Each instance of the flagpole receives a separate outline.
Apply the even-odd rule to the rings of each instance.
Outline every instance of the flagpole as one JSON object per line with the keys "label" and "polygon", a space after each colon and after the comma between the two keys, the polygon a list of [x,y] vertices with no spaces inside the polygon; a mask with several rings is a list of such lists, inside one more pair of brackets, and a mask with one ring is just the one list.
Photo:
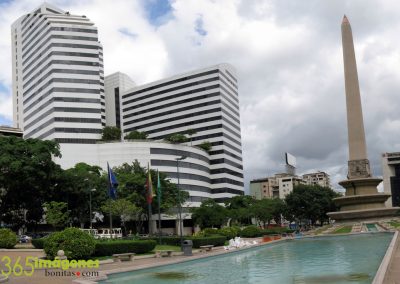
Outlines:
{"label": "flagpole", "polygon": [[112,236],[112,207],[111,202],[112,198],[110,192],[111,192],[111,188],[112,184],[111,186],[110,172],[110,168],[108,163],[107,161],[108,178],[108,187],[110,202],[110,210],[109,215],[110,231],[110,236]]}
{"label": "flagpole", "polygon": [[159,224],[158,228],[159,234],[159,243],[161,246],[161,218],[160,211],[161,193],[161,186],[160,182],[159,173],[157,169],[157,190],[158,208],[158,218]]}

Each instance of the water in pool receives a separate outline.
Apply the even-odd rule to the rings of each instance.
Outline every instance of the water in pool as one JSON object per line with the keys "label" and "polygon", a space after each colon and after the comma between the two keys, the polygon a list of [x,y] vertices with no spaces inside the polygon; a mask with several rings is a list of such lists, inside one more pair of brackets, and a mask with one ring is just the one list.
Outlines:
{"label": "water in pool", "polygon": [[131,272],[109,275],[109,279],[99,283],[130,283],[157,284],[180,283],[184,284],[205,283],[209,284],[260,283],[266,284],[271,283],[292,283],[296,284],[303,283],[333,283],[337,284],[346,283],[371,283],[394,234],[384,233],[370,234],[314,238],[289,241],[251,249],[239,252],[155,268]]}

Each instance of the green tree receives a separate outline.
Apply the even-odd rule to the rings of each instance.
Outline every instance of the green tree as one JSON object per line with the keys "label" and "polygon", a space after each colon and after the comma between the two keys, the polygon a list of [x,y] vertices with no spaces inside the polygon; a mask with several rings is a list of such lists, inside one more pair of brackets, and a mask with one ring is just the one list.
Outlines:
{"label": "green tree", "polygon": [[313,226],[318,220],[322,223],[328,220],[328,216],[325,214],[328,212],[336,211],[336,207],[333,201],[334,198],[340,195],[331,189],[327,187],[323,187],[316,185],[297,185],[291,193],[286,196],[285,200],[287,207],[287,211],[286,215],[290,215],[293,217],[287,217],[293,219],[300,221],[303,220],[309,220]]}
{"label": "green tree", "polygon": [[255,202],[255,199],[248,195],[241,195],[239,196],[235,196],[228,200],[225,204],[228,211],[228,215],[231,220],[230,224],[241,224],[246,225],[251,224],[251,218],[254,217],[254,213],[252,211],[252,207]]}
{"label": "green tree", "polygon": [[260,200],[255,200],[251,207],[251,211],[253,212],[254,216],[258,221],[262,223],[265,228],[266,224],[269,225],[272,220],[275,220],[276,223],[280,223],[281,216],[284,212],[284,202],[278,198],[271,199],[269,198],[265,198]]}
{"label": "green tree", "polygon": [[126,232],[126,222],[131,220],[134,219],[138,218],[142,212],[142,208],[138,207],[130,201],[122,198],[122,199],[113,200],[109,199],[105,202],[105,203],[101,208],[103,212],[104,216],[111,212],[111,214],[115,216],[119,216],[121,220],[121,224]]}
{"label": "green tree", "polygon": [[[107,190],[107,174],[103,172],[99,166],[92,166],[85,163],[78,163],[72,168],[65,170],[62,176],[58,190],[53,200],[67,202],[69,211],[70,211],[71,223],[78,224],[84,228],[84,224],[90,221],[90,209],[89,211],[90,193],[92,198],[92,212],[99,211],[102,204],[108,199]],[[91,192],[92,188],[97,190]]]}
{"label": "green tree", "polygon": [[102,135],[102,140],[105,141],[113,141],[118,140],[118,142],[121,138],[121,130],[117,127],[111,126],[107,126],[103,128],[101,133]]}
{"label": "green tree", "polygon": [[215,200],[211,199],[207,199],[201,203],[200,207],[196,208],[191,208],[192,215],[192,219],[195,224],[199,225],[201,229],[208,228],[220,227],[225,224],[228,218],[226,209],[222,206],[218,204]]}
{"label": "green tree", "polygon": [[142,140],[147,139],[148,135],[147,133],[138,131],[134,130],[136,131],[129,132],[124,138],[130,140]]}
{"label": "green tree", "polygon": [[[143,209],[139,212],[138,217],[135,221],[136,225],[136,230],[140,231],[144,220],[148,220],[148,207],[146,199],[146,191],[145,186],[147,175],[147,169],[143,168],[136,159],[132,164],[125,163],[118,167],[114,167],[113,170],[119,183],[118,190],[118,194],[119,198],[124,198],[132,202],[137,207]],[[189,193],[183,190],[179,192],[176,185],[170,182],[165,173],[159,172],[162,191],[160,208],[162,213],[171,213],[172,208],[177,208],[179,204],[183,204],[189,197]],[[154,169],[150,171],[153,183],[153,192],[157,195],[156,185],[157,187],[157,173]],[[152,206],[153,213],[157,213],[158,204],[158,200],[157,196],[154,196]]]}
{"label": "green tree", "polygon": [[212,144],[208,141],[204,141],[204,142],[198,145],[197,146],[208,152],[211,150],[212,146]]}
{"label": "green tree", "polygon": [[62,202],[50,201],[52,202],[47,202],[43,204],[43,207],[45,207],[45,215],[46,215],[45,219],[47,223],[52,225],[55,228],[59,228],[64,227],[67,223],[69,219],[69,213],[67,209],[67,203],[63,202]]}
{"label": "green tree", "polygon": [[16,137],[10,137],[0,136],[0,221],[10,225],[16,230],[22,226],[29,224],[37,224],[42,218],[43,213],[42,204],[51,199],[56,189],[56,185],[62,173],[61,167],[53,162],[53,157],[60,157],[59,145],[55,142],[48,140],[44,141],[36,139],[24,139]]}
{"label": "green tree", "polygon": [[172,134],[166,137],[165,140],[175,144],[184,143],[188,141],[188,139],[184,134],[178,133],[174,133],[176,134]]}

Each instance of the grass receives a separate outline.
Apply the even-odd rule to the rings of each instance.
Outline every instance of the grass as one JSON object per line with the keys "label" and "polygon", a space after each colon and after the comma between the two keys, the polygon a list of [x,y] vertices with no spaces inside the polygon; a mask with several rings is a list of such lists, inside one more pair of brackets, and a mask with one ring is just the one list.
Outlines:
{"label": "grass", "polygon": [[400,227],[400,222],[396,221],[390,221],[389,224],[394,227],[396,228]]}
{"label": "grass", "polygon": [[344,226],[334,231],[333,234],[341,234],[350,233],[352,229],[352,226]]}

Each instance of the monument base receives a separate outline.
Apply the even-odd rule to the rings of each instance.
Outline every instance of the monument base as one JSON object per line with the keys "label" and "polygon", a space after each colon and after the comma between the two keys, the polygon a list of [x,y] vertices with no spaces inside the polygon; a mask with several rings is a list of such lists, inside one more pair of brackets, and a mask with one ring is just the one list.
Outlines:
{"label": "monument base", "polygon": [[376,219],[384,217],[396,216],[400,211],[399,207],[386,208],[385,204],[386,200],[392,195],[383,193],[378,193],[377,188],[378,184],[383,180],[379,178],[365,177],[364,178],[348,179],[338,183],[346,189],[346,193],[344,197],[335,198],[334,201],[337,206],[340,207],[340,211],[327,213],[330,218],[337,221],[356,220]]}
{"label": "monument base", "polygon": [[393,207],[391,208],[368,209],[360,210],[354,210],[334,212],[327,213],[328,216],[332,219],[336,221],[348,221],[346,220],[358,221],[372,219],[378,219],[384,217],[391,217],[398,216],[400,211],[400,207]]}

